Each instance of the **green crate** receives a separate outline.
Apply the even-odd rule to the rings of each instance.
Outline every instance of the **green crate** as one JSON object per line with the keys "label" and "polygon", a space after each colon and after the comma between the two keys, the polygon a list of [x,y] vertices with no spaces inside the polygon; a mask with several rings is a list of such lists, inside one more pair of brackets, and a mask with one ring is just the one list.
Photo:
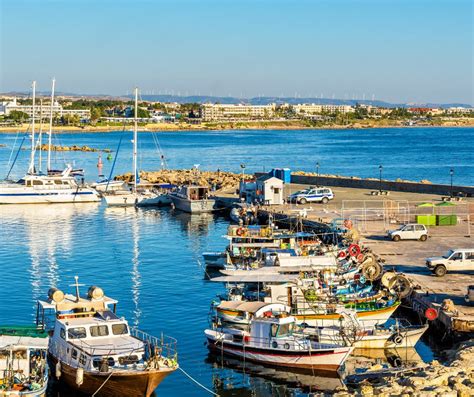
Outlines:
{"label": "green crate", "polygon": [[457,224],[457,215],[437,215],[436,218],[436,225],[441,226],[452,226]]}
{"label": "green crate", "polygon": [[416,220],[417,223],[420,224],[427,226],[435,226],[436,224],[436,216],[434,215],[417,215]]}

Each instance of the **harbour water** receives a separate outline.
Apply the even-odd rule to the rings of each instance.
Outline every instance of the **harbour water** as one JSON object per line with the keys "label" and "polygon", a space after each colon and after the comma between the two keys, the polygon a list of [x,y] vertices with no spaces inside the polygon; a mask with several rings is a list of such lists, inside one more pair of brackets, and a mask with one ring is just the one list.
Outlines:
{"label": "harbour water", "polygon": [[[359,130],[288,130],[203,131],[144,133],[139,134],[140,169],[155,170],[160,168],[160,158],[156,143],[158,139],[169,168],[189,168],[196,164],[200,164],[201,169],[212,170],[218,169],[240,172],[240,164],[246,164],[246,172],[269,170],[273,167],[288,167],[295,170],[316,172],[316,163],[320,162],[320,173],[379,178],[379,165],[383,165],[383,177],[389,179],[399,178],[417,181],[425,179],[438,183],[450,184],[449,169],[454,169],[453,184],[474,185],[474,128],[438,128],[414,127]],[[72,133],[55,135],[53,143],[68,146],[74,145],[116,150],[121,136],[123,138],[115,173],[131,172],[132,154],[131,131],[104,133]],[[78,152],[54,152],[53,157],[59,167],[66,161],[86,169],[86,179],[96,179],[98,154]],[[0,172],[6,174],[12,146],[17,138],[16,148],[22,139],[15,134],[0,134],[0,143],[7,147],[0,147]],[[19,155],[18,164],[13,170],[13,175],[21,177],[28,164],[28,151]],[[107,175],[112,164],[103,155],[104,165],[103,172]],[[30,142],[25,142],[25,148]]]}
{"label": "harbour water", "polygon": [[[220,361],[209,357],[203,336],[211,300],[222,291],[222,286],[205,280],[199,263],[202,251],[222,250],[227,242],[221,238],[229,223],[225,217],[213,215],[190,215],[167,209],[108,208],[98,202],[94,204],[0,206],[0,258],[3,286],[0,291],[0,324],[28,324],[34,320],[36,299],[46,294],[49,287],[56,286],[66,289],[76,274],[84,285],[100,285],[107,294],[119,300],[119,312],[140,328],[153,334],[165,333],[178,339],[180,365],[202,384],[221,395],[292,395],[309,389],[337,387],[338,379],[316,378],[242,365],[231,361],[223,369]],[[321,172],[371,176],[378,173],[378,165],[381,161],[387,171],[387,178],[425,179],[449,183],[443,175],[452,166],[456,171],[456,183],[474,185],[472,129],[428,129],[416,128],[407,130],[333,131],[254,131],[167,133],[159,133],[160,144],[171,168],[182,168],[200,164],[205,169],[222,169],[238,171],[240,163],[245,163],[249,172],[275,166],[286,166],[296,169],[311,170],[317,160],[322,166]],[[209,394],[194,384],[178,371],[165,380],[159,387],[159,396],[204,396]],[[80,134],[59,135],[61,145],[84,145],[101,148],[115,148],[120,134]],[[141,134],[142,169],[158,169],[160,160],[156,152],[151,134]],[[64,153],[78,167],[86,167],[86,179],[94,179],[96,172],[97,153]],[[8,148],[0,148],[0,170],[6,170],[14,135],[0,135],[0,143],[6,144]],[[127,134],[117,165],[117,173],[128,171],[131,145]],[[433,355],[424,343],[416,347],[422,359],[429,360]],[[16,175],[20,176],[28,157],[26,152],[20,154]]]}

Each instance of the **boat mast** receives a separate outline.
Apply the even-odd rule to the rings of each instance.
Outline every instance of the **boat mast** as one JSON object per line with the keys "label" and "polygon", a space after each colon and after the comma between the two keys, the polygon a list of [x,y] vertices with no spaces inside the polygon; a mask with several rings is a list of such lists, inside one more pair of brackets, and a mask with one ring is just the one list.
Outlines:
{"label": "boat mast", "polygon": [[30,164],[28,170],[28,174],[33,174],[34,172],[35,147],[35,107],[36,85],[36,81],[33,81],[32,86],[32,122],[31,143],[31,149]]}
{"label": "boat mast", "polygon": [[135,95],[134,118],[134,124],[133,147],[133,170],[134,176],[133,193],[136,194],[137,190],[137,179],[138,174],[137,165],[137,140],[138,136],[137,131],[137,127],[138,119],[137,121],[138,113],[138,88],[135,88]]}
{"label": "boat mast", "polygon": [[48,146],[47,167],[48,173],[51,169],[51,156],[52,136],[53,112],[54,95],[55,91],[55,80],[53,77],[52,82],[51,98],[50,109],[49,132],[48,141]]}
{"label": "boat mast", "polygon": [[42,170],[42,144],[43,124],[43,98],[40,98],[40,124],[38,140],[38,144],[37,146],[39,149],[38,170],[40,174]]}

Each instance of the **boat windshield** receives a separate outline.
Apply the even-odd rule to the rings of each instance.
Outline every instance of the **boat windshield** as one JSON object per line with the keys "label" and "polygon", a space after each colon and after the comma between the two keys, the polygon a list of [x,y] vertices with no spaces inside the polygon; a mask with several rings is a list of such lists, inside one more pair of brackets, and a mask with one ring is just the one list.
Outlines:
{"label": "boat windshield", "polygon": [[294,327],[294,323],[287,323],[289,324],[284,324],[276,325],[278,324],[273,324],[271,328],[271,333],[272,337],[286,337],[292,335]]}
{"label": "boat windshield", "polygon": [[78,327],[74,328],[69,328],[68,331],[68,339],[79,339],[86,338],[86,329],[83,327]]}
{"label": "boat windshield", "polygon": [[118,324],[116,324],[112,325],[112,331],[114,335],[121,335],[128,334],[128,328],[126,324],[122,323]]}
{"label": "boat windshield", "polygon": [[449,250],[443,257],[444,259],[448,259],[453,253],[453,250]]}

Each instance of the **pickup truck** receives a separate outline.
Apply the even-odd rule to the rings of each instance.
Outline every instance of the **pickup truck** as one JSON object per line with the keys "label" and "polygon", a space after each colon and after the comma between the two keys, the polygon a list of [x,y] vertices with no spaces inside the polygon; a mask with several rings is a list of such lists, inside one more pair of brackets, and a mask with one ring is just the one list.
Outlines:
{"label": "pickup truck", "polygon": [[426,259],[426,265],[431,272],[437,276],[440,277],[444,276],[448,271],[474,271],[474,248],[469,249],[457,249],[449,250],[445,255],[438,257],[431,257]]}

